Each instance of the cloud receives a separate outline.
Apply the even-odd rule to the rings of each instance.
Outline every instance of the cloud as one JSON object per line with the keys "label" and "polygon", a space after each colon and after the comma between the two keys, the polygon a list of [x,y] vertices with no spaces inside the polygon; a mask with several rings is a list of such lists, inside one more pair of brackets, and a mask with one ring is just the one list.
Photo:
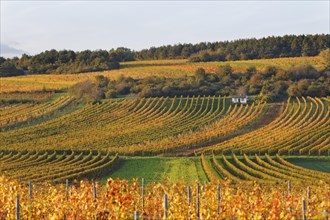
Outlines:
{"label": "cloud", "polygon": [[28,53],[20,49],[16,48],[13,47],[7,44],[0,43],[0,47],[1,45],[0,56],[7,58],[11,58],[15,56],[20,56],[24,53]]}

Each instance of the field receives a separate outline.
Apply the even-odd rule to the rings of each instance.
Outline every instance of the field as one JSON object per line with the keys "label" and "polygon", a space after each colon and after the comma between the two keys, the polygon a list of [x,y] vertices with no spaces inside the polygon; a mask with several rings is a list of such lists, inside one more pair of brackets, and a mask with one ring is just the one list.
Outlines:
{"label": "field", "polygon": [[[163,218],[176,219],[301,219],[303,215],[310,219],[324,219],[330,211],[330,119],[330,97],[290,97],[285,102],[271,103],[250,101],[247,105],[231,103],[230,97],[211,96],[139,98],[132,97],[103,100],[99,103],[81,104],[64,90],[72,84],[93,77],[99,73],[85,73],[77,75],[41,75],[1,78],[0,111],[0,219],[14,219],[17,212],[15,205],[18,201],[16,195],[20,196],[20,214],[23,219],[131,219],[136,210],[146,218],[157,219]],[[143,61],[122,63],[123,69],[101,73],[113,79],[122,74],[126,76],[141,77],[152,75],[175,77],[192,74],[200,66],[211,72],[228,62],[189,63],[185,60],[168,60],[164,61]],[[311,58],[283,58],[271,60],[239,61],[229,62],[237,73],[253,65],[260,69],[270,64],[285,69],[298,62],[307,62],[319,69],[323,66],[318,57]],[[47,91],[54,89],[62,91]]]}

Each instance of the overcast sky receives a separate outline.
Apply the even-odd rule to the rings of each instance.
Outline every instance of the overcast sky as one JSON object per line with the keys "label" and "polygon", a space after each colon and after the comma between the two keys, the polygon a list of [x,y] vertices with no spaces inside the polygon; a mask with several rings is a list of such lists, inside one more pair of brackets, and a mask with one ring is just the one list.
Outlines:
{"label": "overcast sky", "polygon": [[172,1],[83,1],[12,1],[1,0],[1,56],[10,57],[27,53],[31,55],[52,49],[70,49],[77,51],[88,49],[109,49],[122,46],[137,50],[157,46],[181,43],[188,43],[209,42],[247,38],[257,38],[266,37],[271,35],[280,36],[287,34],[314,34],[329,33],[329,13],[330,4],[328,0],[322,1],[183,1],[176,2]]}

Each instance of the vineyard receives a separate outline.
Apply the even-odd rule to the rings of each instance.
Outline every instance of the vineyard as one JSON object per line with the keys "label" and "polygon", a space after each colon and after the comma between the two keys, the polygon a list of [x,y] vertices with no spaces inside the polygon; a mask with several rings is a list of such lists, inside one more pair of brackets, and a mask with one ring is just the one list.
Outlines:
{"label": "vineyard", "polygon": [[17,211],[22,219],[135,219],[139,218],[150,219],[272,219],[327,219],[329,210],[329,185],[321,181],[315,181],[312,186],[302,183],[288,183],[273,185],[264,185],[255,182],[250,184],[240,183],[233,186],[227,184],[221,185],[216,183],[200,184],[196,183],[189,185],[179,182],[173,184],[165,183],[151,183],[147,185],[141,185],[139,179],[133,179],[131,183],[126,180],[111,179],[104,185],[80,181],[78,187],[76,183],[53,185],[47,183],[39,184],[22,185],[15,181],[0,177],[0,203],[0,219],[17,219]]}
{"label": "vineyard", "polygon": [[[247,104],[232,104],[230,98],[218,96],[199,96],[143,98],[124,98],[108,99],[92,104],[78,104],[74,98],[65,93],[1,93],[0,112],[0,219],[15,219],[17,212],[22,219],[132,219],[138,215],[146,219],[300,219],[326,219],[330,209],[330,172],[325,164],[329,163],[330,145],[330,98],[292,97],[285,102],[275,103],[251,101]],[[312,170],[302,167],[303,160],[310,160],[309,164],[319,163],[320,170]],[[137,68],[132,62],[126,68]],[[135,177],[144,178],[143,182]]]}
{"label": "vineyard", "polygon": [[322,172],[312,171],[292,164],[287,161],[277,154],[274,158],[271,157],[267,154],[263,156],[256,155],[252,157],[245,154],[240,158],[234,154],[230,157],[212,155],[209,159],[202,153],[201,159],[203,167],[210,181],[218,181],[222,183],[227,180],[234,182],[259,181],[260,183],[281,182],[289,180],[294,181],[312,182],[316,180],[323,180],[329,182],[330,180],[330,174]]}
{"label": "vineyard", "polygon": [[[283,111],[269,123],[256,129],[244,131],[244,129],[250,128],[264,120],[265,116],[273,107],[264,103],[254,103],[247,105],[233,105],[224,97],[197,97],[188,97],[170,98],[166,97],[154,98],[111,100],[104,101],[100,104],[91,104],[63,116],[34,125],[8,131],[0,133],[1,142],[0,149],[7,150],[19,150],[23,149],[36,150],[106,150],[113,153],[130,154],[147,154],[172,153],[176,151],[182,151],[199,153],[215,151],[216,153],[229,154],[233,152],[241,155],[245,153],[269,154],[328,155],[330,151],[329,132],[330,125],[329,114],[329,98],[289,98],[286,104],[282,104]],[[0,124],[3,128],[41,117],[71,102],[72,98],[65,95],[51,102],[36,104],[16,104],[2,107]],[[241,131],[241,135],[232,135]]]}
{"label": "vineyard", "polygon": [[330,127],[329,112],[330,114],[329,104],[330,100],[326,98],[321,99],[308,97],[301,100],[297,98],[293,100],[288,99],[286,107],[282,114],[271,123],[266,126],[244,135],[231,139],[220,144],[201,149],[201,152],[210,150],[219,151],[223,153],[229,152],[246,153],[265,153],[272,154],[276,153],[281,154],[305,154],[310,155],[314,154],[321,155],[329,155],[330,146],[329,131]]}
{"label": "vineyard", "polygon": [[[227,106],[225,98],[218,97],[166,98],[158,98],[138,99],[115,101],[106,101],[101,104],[89,105],[79,110],[55,119],[33,126],[1,133],[0,136],[2,140],[1,149],[12,149],[16,150],[23,149],[49,150],[56,149],[106,149],[114,152],[125,153],[132,153],[141,151],[150,152],[159,152],[178,147],[190,145],[204,140],[208,140],[243,127],[259,117],[263,112],[265,108],[265,104],[260,104]],[[240,124],[236,124],[235,118],[239,118]],[[178,143],[174,143],[172,139],[178,139]],[[155,145],[160,146],[155,149]],[[198,132],[198,136],[194,135]]]}
{"label": "vineyard", "polygon": [[16,152],[11,151],[10,153],[0,152],[0,166],[1,164],[0,172],[4,174],[9,178],[14,179],[18,179],[22,182],[33,181],[40,181],[51,180],[55,182],[62,182],[68,179],[83,178],[95,178],[110,170],[117,159],[118,155],[111,156],[109,152],[94,151],[79,152],[75,151],[69,152],[40,152],[36,151]]}
{"label": "vineyard", "polygon": [[50,114],[56,110],[63,108],[73,101],[73,97],[67,97],[62,96],[52,102],[48,102],[37,104],[31,103],[17,104],[6,106],[0,108],[0,129],[4,129],[12,126],[16,126],[21,123],[31,121]]}

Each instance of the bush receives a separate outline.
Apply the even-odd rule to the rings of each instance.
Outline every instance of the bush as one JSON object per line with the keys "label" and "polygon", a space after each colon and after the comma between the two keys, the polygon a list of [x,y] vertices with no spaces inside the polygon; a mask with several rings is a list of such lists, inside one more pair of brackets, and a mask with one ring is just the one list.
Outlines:
{"label": "bush", "polygon": [[105,94],[105,96],[108,100],[108,98],[116,98],[117,96],[117,91],[113,89],[108,90]]}
{"label": "bush", "polygon": [[5,61],[4,62],[0,64],[0,77],[4,77],[15,76],[24,75],[24,71],[16,68],[17,67],[13,64]]}
{"label": "bush", "polygon": [[80,101],[82,101],[88,103],[93,103],[105,98],[105,95],[101,88],[98,87],[97,84],[89,80],[83,82],[81,82],[74,85],[69,89],[69,94],[73,96]]}

